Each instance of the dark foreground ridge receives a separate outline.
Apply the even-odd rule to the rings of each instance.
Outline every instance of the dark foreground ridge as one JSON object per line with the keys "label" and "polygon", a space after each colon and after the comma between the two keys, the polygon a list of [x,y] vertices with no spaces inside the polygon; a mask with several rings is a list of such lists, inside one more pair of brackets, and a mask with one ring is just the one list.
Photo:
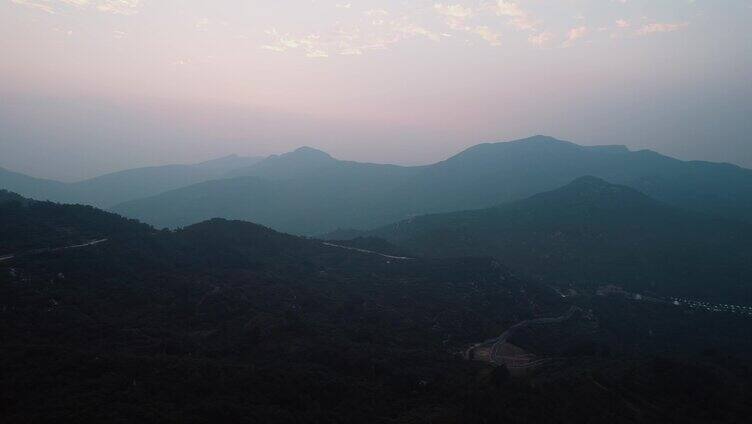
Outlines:
{"label": "dark foreground ridge", "polygon": [[[749,415],[751,320],[738,315],[603,295],[562,295],[557,289],[519,277],[490,257],[430,259],[377,250],[380,242],[366,238],[349,246],[283,234],[257,224],[215,219],[174,231],[157,231],[96,210],[92,216],[110,220],[106,227],[90,227],[90,208],[71,207],[88,219],[51,222],[65,206],[14,199],[12,208],[41,208],[38,212],[13,214],[16,224],[41,224],[40,233],[29,232],[23,242],[35,246],[37,252],[0,260],[0,414],[5,422],[51,421],[194,422],[521,422],[741,422]],[[471,345],[500,335],[490,363],[462,358]],[[101,231],[94,240],[77,242],[88,231]]]}

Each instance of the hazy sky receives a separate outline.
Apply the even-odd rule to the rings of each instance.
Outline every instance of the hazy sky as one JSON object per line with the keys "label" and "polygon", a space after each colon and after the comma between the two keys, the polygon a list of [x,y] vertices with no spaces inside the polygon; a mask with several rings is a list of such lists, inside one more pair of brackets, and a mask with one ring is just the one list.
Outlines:
{"label": "hazy sky", "polygon": [[39,176],[75,179],[135,166],[196,161],[228,154],[270,154],[309,144],[341,158],[375,162],[424,163],[440,160],[472,144],[546,134],[584,144],[625,144],[633,148],[649,148],[682,158],[730,161],[752,168],[752,0],[458,0],[454,1],[340,0],[0,0],[0,166]]}

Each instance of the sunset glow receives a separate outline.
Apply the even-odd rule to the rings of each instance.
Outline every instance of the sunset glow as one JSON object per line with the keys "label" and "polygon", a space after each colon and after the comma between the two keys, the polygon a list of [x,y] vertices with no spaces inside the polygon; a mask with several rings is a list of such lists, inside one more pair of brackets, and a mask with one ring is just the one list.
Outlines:
{"label": "sunset glow", "polygon": [[[342,158],[410,163],[440,160],[468,145],[544,133],[588,144],[618,143],[637,148],[652,148],[685,158],[703,158],[752,165],[752,148],[742,152],[741,134],[750,133],[752,46],[747,24],[752,16],[750,1],[542,0],[457,1],[453,2],[370,0],[353,2],[339,0],[219,1],[134,0],[3,0],[0,4],[0,125],[0,166],[13,159],[19,170],[71,180],[137,165],[163,163],[169,158],[188,161],[233,153],[266,155],[312,144]],[[66,170],[45,171],[49,164],[32,145],[49,149]]]}

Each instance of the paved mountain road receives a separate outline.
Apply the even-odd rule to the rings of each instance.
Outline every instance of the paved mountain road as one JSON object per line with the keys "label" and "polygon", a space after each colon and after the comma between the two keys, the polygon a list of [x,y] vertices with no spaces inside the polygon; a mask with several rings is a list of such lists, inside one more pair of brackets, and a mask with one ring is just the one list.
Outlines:
{"label": "paved mountain road", "polygon": [[488,340],[480,345],[485,345],[492,344],[489,356],[489,360],[493,363],[499,365],[503,363],[503,361],[497,360],[499,351],[502,346],[512,334],[521,328],[533,325],[540,325],[558,323],[565,321],[571,318],[574,313],[580,309],[573,305],[566,313],[558,317],[550,318],[541,318],[522,321],[514,325],[509,328],[497,338]]}
{"label": "paved mountain road", "polygon": [[24,255],[32,255],[50,252],[53,252],[65,250],[82,248],[97,245],[108,241],[108,239],[99,239],[97,240],[93,240],[85,243],[61,247],[55,248],[50,248],[40,249],[28,252],[16,253],[16,254],[0,257],[0,262],[11,260],[17,257]]}
{"label": "paved mountain road", "polygon": [[361,253],[372,254],[380,256],[385,258],[399,260],[414,260],[414,258],[405,257],[388,255],[364,249],[357,248],[348,246],[344,246],[326,242],[322,242],[326,246],[333,247],[360,252]]}

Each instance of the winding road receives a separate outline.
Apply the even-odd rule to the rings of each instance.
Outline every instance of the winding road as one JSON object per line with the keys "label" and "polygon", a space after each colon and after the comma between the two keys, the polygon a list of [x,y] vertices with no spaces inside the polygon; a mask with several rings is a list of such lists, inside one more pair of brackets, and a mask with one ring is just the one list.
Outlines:
{"label": "winding road", "polygon": [[414,260],[414,258],[388,255],[372,251],[348,246],[344,246],[326,242],[322,242],[326,246],[333,247],[360,252],[361,253],[372,254],[380,256],[385,258],[399,260]]}
{"label": "winding road", "polygon": [[62,251],[63,250],[74,249],[92,246],[100,244],[109,240],[107,239],[100,239],[96,240],[93,240],[85,243],[74,245],[55,248],[49,248],[36,250],[28,252],[21,253],[17,253],[13,255],[9,255],[0,257],[0,262],[8,261],[20,256],[25,255],[32,255],[50,252]]}
{"label": "winding road", "polygon": [[[473,346],[468,349],[465,354],[465,358],[472,358],[472,350],[486,346],[490,346],[490,350],[488,358],[490,362],[496,365],[501,365],[505,363],[500,359],[499,351],[509,337],[513,335],[519,329],[533,325],[541,325],[559,323],[570,319],[576,311],[581,309],[573,305],[566,313],[558,317],[548,318],[540,318],[522,321],[510,327],[497,338],[490,339],[484,342]],[[540,362],[540,360],[535,362]]]}
{"label": "winding road", "polygon": [[69,246],[64,247],[55,249],[51,249],[51,251],[63,250],[79,248],[91,246],[103,243],[109,240],[107,239],[98,239],[100,240],[95,240],[81,244]]}

